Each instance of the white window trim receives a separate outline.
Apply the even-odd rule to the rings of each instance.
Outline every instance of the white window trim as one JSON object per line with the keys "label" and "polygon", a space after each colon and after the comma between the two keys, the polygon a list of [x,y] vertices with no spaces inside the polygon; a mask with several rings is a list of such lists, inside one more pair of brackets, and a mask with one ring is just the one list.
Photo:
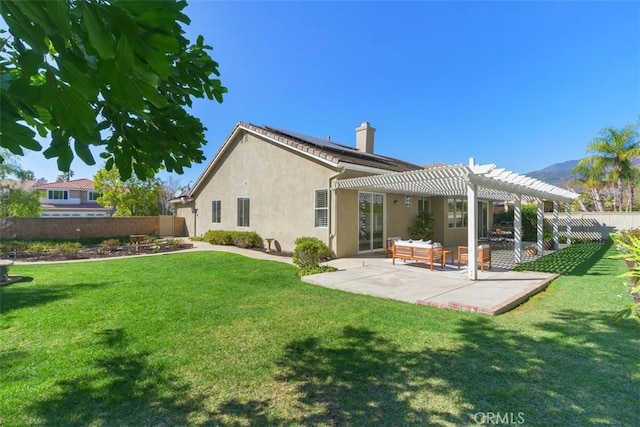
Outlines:
{"label": "white window trim", "polygon": [[[314,195],[314,224],[315,228],[328,228],[329,218],[329,189],[318,189],[320,190],[315,190]],[[322,207],[318,207],[318,196],[320,192],[324,192],[325,196],[326,205]],[[318,214],[320,211],[324,211],[326,214],[325,218],[326,220],[326,225],[319,225]]]}
{"label": "white window trim", "polygon": [[[248,196],[237,197],[237,226],[246,228],[250,227],[250,214],[251,210],[250,205],[250,197]],[[247,201],[248,201],[248,212],[249,210],[247,217],[245,218],[245,214],[244,210],[245,210],[244,204],[243,202],[242,210],[243,210],[242,214],[242,218],[243,220],[241,225],[240,222],[240,218],[241,220],[240,212],[239,208],[240,208],[239,204],[240,200]],[[245,220],[246,218],[246,225],[244,220]]]}
{"label": "white window trim", "polygon": [[[49,191],[48,189],[47,198],[50,200],[68,200],[69,198],[68,194],[68,190],[56,190],[50,189]],[[54,193],[56,193],[57,192],[62,193],[63,197],[61,198],[56,198],[52,197]]]}
{"label": "white window trim", "polygon": [[[468,228],[468,211],[467,200],[463,198],[449,197],[447,200],[447,224],[449,229],[460,228]],[[449,201],[453,199],[454,212],[453,210],[454,215],[453,220],[453,225],[449,224],[449,213],[451,212],[449,209]],[[459,201],[463,202],[462,203],[462,212],[457,212],[457,206]],[[457,223],[460,216],[462,225],[458,226]],[[465,224],[465,219],[467,220],[467,224]]]}
{"label": "white window trim", "polygon": [[[213,199],[215,200],[212,200],[212,223],[217,223],[217,224],[221,223],[221,200],[217,199]],[[215,208],[214,207],[214,203],[217,204],[217,209]],[[217,210],[217,217],[215,214]]]}

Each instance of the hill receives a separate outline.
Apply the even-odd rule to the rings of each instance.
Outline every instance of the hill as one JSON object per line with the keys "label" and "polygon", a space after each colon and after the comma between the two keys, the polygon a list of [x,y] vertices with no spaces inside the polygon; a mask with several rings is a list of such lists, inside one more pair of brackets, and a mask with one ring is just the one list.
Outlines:
{"label": "hill", "polygon": [[554,164],[540,170],[529,172],[524,175],[532,177],[556,186],[563,187],[572,177],[571,170],[575,167],[579,160],[571,160]]}

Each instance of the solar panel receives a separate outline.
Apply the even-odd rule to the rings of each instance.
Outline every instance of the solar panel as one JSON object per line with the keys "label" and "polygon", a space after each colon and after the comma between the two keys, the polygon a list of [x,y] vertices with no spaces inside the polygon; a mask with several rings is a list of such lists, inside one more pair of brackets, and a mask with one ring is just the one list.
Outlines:
{"label": "solar panel", "polygon": [[364,158],[369,158],[388,163],[390,160],[389,158],[371,153],[366,153],[358,150],[353,147],[348,146],[331,141],[302,134],[286,130],[268,126],[264,126],[265,128],[300,140],[313,145],[319,148],[337,152],[342,154],[346,154]]}

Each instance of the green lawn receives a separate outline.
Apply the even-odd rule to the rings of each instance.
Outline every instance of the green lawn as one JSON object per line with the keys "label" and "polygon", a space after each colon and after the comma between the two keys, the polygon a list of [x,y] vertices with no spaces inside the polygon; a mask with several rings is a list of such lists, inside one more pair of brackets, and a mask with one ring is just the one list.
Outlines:
{"label": "green lawn", "polygon": [[546,262],[540,260],[532,267],[565,273],[543,292],[518,309],[495,318],[350,294],[305,284],[295,277],[294,266],[215,252],[196,252],[153,257],[52,265],[13,266],[11,273],[26,276],[25,281],[0,288],[0,425],[122,426],[227,425],[472,425],[490,412],[532,425],[634,425],[638,419],[640,327],[635,319],[614,324],[609,317],[624,302],[617,296],[626,290],[615,276],[625,271],[624,261],[605,258],[613,252],[609,245],[577,245],[557,253]]}

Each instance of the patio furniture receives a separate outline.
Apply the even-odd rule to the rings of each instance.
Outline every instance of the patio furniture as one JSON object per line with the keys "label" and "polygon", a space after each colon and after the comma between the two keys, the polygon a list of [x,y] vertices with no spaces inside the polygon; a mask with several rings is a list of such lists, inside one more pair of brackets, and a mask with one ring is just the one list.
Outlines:
{"label": "patio furniture", "polygon": [[[480,267],[482,272],[484,272],[484,265],[488,262],[490,270],[492,268],[491,247],[487,244],[482,244],[478,246],[477,262]],[[458,246],[458,270],[460,268],[461,263],[468,263],[468,246]]]}
{"label": "patio furniture", "polygon": [[393,246],[396,241],[400,241],[402,237],[397,236],[395,237],[388,237],[387,240],[385,252],[385,257],[393,253]]}
{"label": "patio furniture", "polygon": [[434,263],[436,262],[440,262],[442,268],[444,268],[445,260],[443,254],[443,249],[441,244],[436,242],[432,243],[429,241],[425,242],[421,241],[404,241],[400,240],[394,242],[392,249],[392,262],[395,266],[395,258],[402,259],[405,263],[408,259],[417,262],[425,262],[430,264],[430,270],[433,271]]}

